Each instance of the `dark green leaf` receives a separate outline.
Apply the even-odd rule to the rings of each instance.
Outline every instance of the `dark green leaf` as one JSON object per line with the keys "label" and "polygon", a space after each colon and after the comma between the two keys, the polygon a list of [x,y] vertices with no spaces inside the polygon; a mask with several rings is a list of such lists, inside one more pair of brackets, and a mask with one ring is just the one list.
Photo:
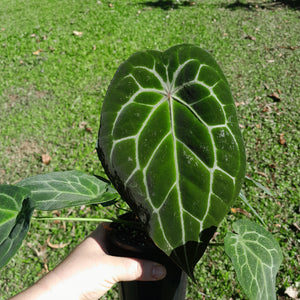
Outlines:
{"label": "dark green leaf", "polygon": [[33,210],[33,203],[29,197],[31,193],[26,189],[11,185],[0,185],[0,269],[11,259],[20,247],[28,231],[31,217]]}
{"label": "dark green leaf", "polygon": [[236,271],[238,279],[245,293],[250,300],[271,300],[276,299],[275,285],[277,272],[282,261],[282,254],[278,243],[271,233],[267,231],[261,226],[248,220],[239,220],[233,224],[233,228],[236,233],[228,233],[225,238],[225,252],[230,258]]}
{"label": "dark green leaf", "polygon": [[98,153],[102,163],[111,181],[122,196],[148,227],[149,233],[153,240],[163,251],[169,255],[191,276],[193,268],[203,253],[206,244],[218,225],[227,213],[232,203],[238,196],[244,176],[245,168],[245,159],[244,146],[238,125],[235,107],[229,86],[220,68],[211,55],[197,46],[189,45],[177,45],[164,52],[152,51],[137,52],[119,67],[110,85],[103,104],[98,144]]}
{"label": "dark green leaf", "polygon": [[115,190],[109,183],[94,176],[88,175],[79,171],[67,171],[65,172],[54,172],[30,177],[17,183],[18,186],[25,187],[31,191],[31,197],[35,204],[35,208],[41,210],[52,210],[81,205],[95,204],[100,203],[104,205],[116,198],[118,194]]}

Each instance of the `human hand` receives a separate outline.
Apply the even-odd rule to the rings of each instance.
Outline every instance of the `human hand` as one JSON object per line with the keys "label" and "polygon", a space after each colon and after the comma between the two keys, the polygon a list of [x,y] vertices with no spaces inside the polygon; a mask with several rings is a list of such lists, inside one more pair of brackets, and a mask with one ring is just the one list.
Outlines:
{"label": "human hand", "polygon": [[14,297],[10,300],[48,300],[53,299],[58,300],[62,299],[67,300],[96,300],[103,295],[116,283],[120,281],[130,281],[134,280],[147,281],[155,281],[164,278],[166,274],[166,269],[158,263],[140,259],[111,256],[107,254],[104,241],[104,229],[102,223],[93,233],[74,249],[72,253],[53,270],[45,276],[30,288]]}

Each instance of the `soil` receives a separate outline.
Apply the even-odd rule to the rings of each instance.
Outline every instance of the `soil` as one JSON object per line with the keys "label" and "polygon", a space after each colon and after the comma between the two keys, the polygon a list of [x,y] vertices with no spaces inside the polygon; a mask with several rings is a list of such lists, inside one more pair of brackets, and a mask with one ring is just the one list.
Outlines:
{"label": "soil", "polygon": [[139,258],[155,261],[165,266],[167,270],[167,276],[160,281],[148,282],[139,281],[125,282],[120,283],[119,287],[120,293],[119,295],[121,300],[154,300],[181,300],[185,299],[187,276],[167,255],[156,246],[147,234],[145,227],[137,217],[132,213],[128,213],[120,217],[123,222],[115,222],[110,224],[106,229],[106,244],[109,255]]}
{"label": "soil", "polygon": [[115,222],[110,224],[110,230],[109,235],[110,239],[117,245],[128,251],[132,251],[135,253],[146,253],[151,250],[151,253],[155,247],[158,250],[154,243],[148,235],[145,227],[134,213],[128,213],[118,217],[123,221],[119,222]]}

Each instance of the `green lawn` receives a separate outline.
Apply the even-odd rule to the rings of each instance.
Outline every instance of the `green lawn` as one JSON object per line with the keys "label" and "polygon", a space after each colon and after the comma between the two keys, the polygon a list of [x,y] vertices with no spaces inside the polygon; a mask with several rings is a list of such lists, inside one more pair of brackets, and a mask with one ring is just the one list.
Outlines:
{"label": "green lawn", "polygon": [[[247,174],[271,189],[275,197],[269,197],[253,187],[245,188],[249,200],[268,225],[268,229],[279,241],[285,257],[277,278],[277,291],[280,299],[290,299],[284,292],[289,287],[295,287],[300,283],[299,222],[300,174],[299,170],[300,44],[300,22],[298,1],[244,0],[239,3],[227,0],[196,0],[194,6],[184,1],[174,5],[167,1],[162,2],[138,0],[125,1],[55,0],[1,0],[0,8],[0,183],[13,183],[28,176],[51,171],[75,169],[102,175],[103,170],[94,150],[99,124],[101,105],[109,83],[119,64],[134,52],[145,49],[164,50],[177,43],[194,43],[209,51],[221,65],[231,85],[247,150]],[[0,299],[6,299],[30,285],[49,269],[53,268],[73,248],[98,225],[87,223],[55,222],[34,222],[20,251],[0,273]],[[189,282],[187,299],[244,299],[230,262],[221,248],[209,248],[196,269],[197,283]],[[97,206],[55,211],[53,215],[88,216],[108,216]],[[248,218],[243,213],[230,213],[219,229],[215,242],[222,242],[226,231],[231,230],[231,223],[238,218]],[[49,235],[53,244],[71,243],[58,249],[46,245]],[[41,156],[47,153],[52,159],[49,165],[43,164]],[[102,299],[117,299],[117,293],[113,290]],[[237,202],[235,208],[248,209]]]}

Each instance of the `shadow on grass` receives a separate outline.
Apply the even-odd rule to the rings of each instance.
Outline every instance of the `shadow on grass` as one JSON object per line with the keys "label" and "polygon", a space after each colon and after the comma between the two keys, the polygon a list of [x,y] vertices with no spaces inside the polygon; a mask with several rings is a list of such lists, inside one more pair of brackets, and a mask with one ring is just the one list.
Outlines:
{"label": "shadow on grass", "polygon": [[154,8],[160,8],[164,10],[174,9],[178,9],[182,7],[190,6],[194,6],[195,4],[195,2],[191,1],[178,1],[159,0],[155,1],[151,1],[141,2],[138,4]]}
{"label": "shadow on grass", "polygon": [[296,10],[300,10],[300,1],[298,0],[277,0],[274,2],[291,8],[292,8]]}
{"label": "shadow on grass", "polygon": [[245,1],[241,2],[240,0],[236,0],[235,2],[225,6],[225,8],[231,9],[232,10],[243,9],[250,10],[254,10],[258,8],[265,9],[271,9],[273,10],[282,7],[286,7],[297,10],[300,10],[300,1],[298,0],[276,0],[267,2],[255,1]]}

